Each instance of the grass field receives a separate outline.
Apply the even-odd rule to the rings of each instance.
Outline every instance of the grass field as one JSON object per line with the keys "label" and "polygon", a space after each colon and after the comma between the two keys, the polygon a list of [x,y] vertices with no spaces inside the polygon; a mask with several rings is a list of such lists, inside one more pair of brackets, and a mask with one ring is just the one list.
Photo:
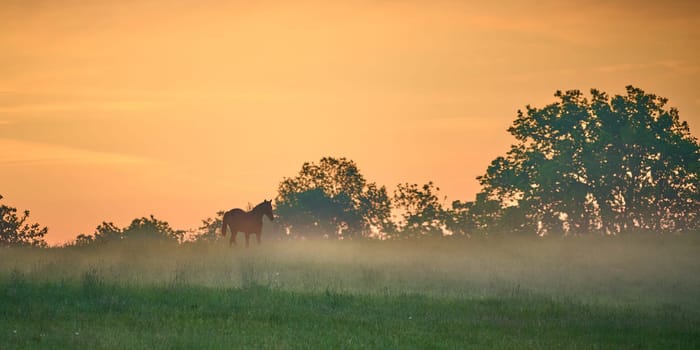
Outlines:
{"label": "grass field", "polygon": [[688,235],[679,237],[633,236],[611,238],[589,237],[536,239],[532,238],[488,238],[394,241],[266,241],[259,247],[229,249],[223,244],[194,244],[175,246],[152,244],[125,244],[88,248],[0,249],[0,349],[21,348],[380,348],[636,348],[683,349],[700,348],[700,236]]}

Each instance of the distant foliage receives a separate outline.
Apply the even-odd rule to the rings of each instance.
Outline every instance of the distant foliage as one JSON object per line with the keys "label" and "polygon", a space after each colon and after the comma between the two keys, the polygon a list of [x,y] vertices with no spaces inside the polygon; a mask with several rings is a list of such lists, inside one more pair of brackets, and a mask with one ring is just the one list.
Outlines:
{"label": "distant foliage", "polygon": [[496,200],[499,205],[486,214],[497,219],[497,226],[512,231],[547,233],[554,232],[580,233],[598,231],[613,234],[628,230],[679,231],[698,228],[700,208],[700,149],[697,139],[690,134],[688,123],[680,121],[676,108],[666,108],[667,100],[630,86],[626,95],[610,97],[603,92],[592,90],[590,101],[578,90],[555,93],[559,101],[541,108],[527,107],[525,113],[521,110],[509,131],[517,141],[506,155],[495,159],[488,168],[485,175],[478,178],[483,187],[482,200]]}
{"label": "distant foliage", "polygon": [[122,228],[117,227],[113,222],[104,222],[97,227],[92,235],[81,234],[77,236],[74,245],[79,246],[86,246],[94,244],[101,244],[117,242],[130,242],[139,240],[143,240],[167,242],[178,243],[184,239],[185,231],[173,229],[167,222],[156,219],[152,214],[149,218],[144,217],[134,219],[129,226]]}
{"label": "distant foliage", "polygon": [[[593,89],[589,99],[577,90],[556,93],[557,102],[539,108],[528,106],[517,117],[508,131],[516,140],[504,156],[497,157],[477,179],[483,187],[474,201],[452,201],[448,207],[433,181],[423,185],[407,183],[398,184],[391,198],[385,187],[366,180],[354,161],[344,158],[324,157],[317,163],[305,162],[296,176],[282,179],[275,202],[273,232],[288,237],[304,237],[352,238],[356,237],[389,238],[506,233],[537,234],[580,234],[593,232],[616,234],[627,231],[678,232],[700,229],[700,146],[675,108],[667,108],[665,99],[628,85],[625,95],[611,96]],[[133,220],[129,226],[123,229],[104,221],[92,235],[80,234],[74,243],[79,246],[144,238],[182,243],[185,231],[171,229],[168,223],[151,216]],[[21,218],[16,216],[16,209],[2,206],[1,244],[45,245],[42,238],[47,228],[24,224],[29,211]],[[215,218],[206,218],[191,238],[195,242],[219,241],[224,211],[220,211]]]}
{"label": "distant foliage", "polygon": [[438,195],[440,189],[433,184],[433,181],[421,186],[407,183],[403,184],[399,184],[394,192],[393,201],[394,206],[400,213],[401,219],[398,223],[398,231],[402,237],[412,237],[424,235],[431,236],[442,236],[446,231],[449,212],[444,208]]}
{"label": "distant foliage", "polygon": [[202,224],[196,231],[194,235],[191,240],[195,242],[213,242],[221,239],[221,235],[222,219],[225,211],[217,211],[217,216],[214,218],[207,218],[202,220]]}
{"label": "distant foliage", "polygon": [[277,206],[278,214],[288,228],[296,233],[300,233],[306,236],[330,234],[340,236],[344,233],[357,232],[361,225],[361,219],[347,195],[342,192],[333,197],[325,193],[322,188],[314,188],[298,192],[289,192]]}
{"label": "distant foliage", "polygon": [[379,187],[374,183],[367,182],[354,162],[345,158],[324,157],[318,164],[305,162],[297,176],[285,179],[280,183],[276,205],[276,213],[281,224],[293,235],[325,235],[342,237],[369,236],[374,232],[385,232],[392,229],[390,201],[385,187]]}
{"label": "distant foliage", "polygon": [[184,237],[185,231],[173,229],[167,222],[156,219],[152,214],[149,218],[143,217],[132,220],[131,224],[122,231],[123,239],[135,239],[133,238],[143,239],[160,240],[176,242],[182,241]]}
{"label": "distant foliage", "polygon": [[[32,224],[26,223],[30,213],[29,210],[25,210],[21,216],[17,216],[17,209],[3,204],[0,207],[0,246],[34,246],[43,247],[47,246],[44,237],[48,231],[48,227],[42,227],[36,223]],[[0,200],[4,198],[0,195]]]}

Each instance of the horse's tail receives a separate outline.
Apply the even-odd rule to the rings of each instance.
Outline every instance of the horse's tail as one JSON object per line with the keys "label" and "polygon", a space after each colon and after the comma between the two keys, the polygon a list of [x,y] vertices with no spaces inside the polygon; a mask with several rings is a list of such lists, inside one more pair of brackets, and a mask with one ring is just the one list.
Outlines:
{"label": "horse's tail", "polygon": [[227,221],[226,214],[224,214],[222,221],[221,235],[224,237],[226,236],[226,229],[228,224]]}

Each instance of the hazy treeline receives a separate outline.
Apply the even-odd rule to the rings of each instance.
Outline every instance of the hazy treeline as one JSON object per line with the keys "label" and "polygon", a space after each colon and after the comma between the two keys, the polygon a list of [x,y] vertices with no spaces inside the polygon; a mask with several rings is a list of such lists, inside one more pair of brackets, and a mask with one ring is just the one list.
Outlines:
{"label": "hazy treeline", "polygon": [[482,233],[567,234],[599,233],[608,235],[629,231],[677,232],[699,229],[700,219],[700,146],[675,108],[666,108],[667,100],[629,86],[626,95],[609,96],[603,92],[591,89],[591,98],[576,90],[555,93],[558,101],[542,108],[527,107],[519,112],[509,131],[516,141],[506,155],[494,159],[479,180],[482,186],[474,201],[454,201],[448,204],[435,184],[398,184],[391,195],[387,189],[365,179],[354,162],[343,158],[322,158],[319,163],[305,163],[298,174],[281,182],[276,203],[281,226],[291,235],[335,235],[345,237],[396,237],[466,235]]}
{"label": "hazy treeline", "polygon": [[[354,161],[344,158],[324,157],[318,163],[306,162],[295,176],[282,178],[274,204],[276,219],[273,225],[266,225],[265,234],[278,237],[397,238],[431,236],[518,233],[536,235],[600,233],[607,235],[630,231],[679,232],[700,229],[700,143],[691,134],[687,122],[680,120],[678,110],[666,106],[668,100],[629,86],[626,95],[609,96],[603,92],[592,89],[590,99],[578,90],[555,93],[557,101],[542,108],[527,106],[525,111],[520,110],[508,131],[516,140],[505,156],[496,157],[478,179],[482,188],[473,201],[447,201],[433,182],[423,184],[401,183],[391,191],[365,178]],[[214,217],[203,219],[201,227],[188,231],[176,230],[153,216],[135,219],[124,229],[104,221],[92,234],[80,234],[75,240],[76,245],[140,238],[156,238],[174,242],[216,240],[219,236],[223,210]],[[15,208],[1,205],[0,245],[26,244],[42,246],[48,229],[25,223],[30,212],[18,217]]]}

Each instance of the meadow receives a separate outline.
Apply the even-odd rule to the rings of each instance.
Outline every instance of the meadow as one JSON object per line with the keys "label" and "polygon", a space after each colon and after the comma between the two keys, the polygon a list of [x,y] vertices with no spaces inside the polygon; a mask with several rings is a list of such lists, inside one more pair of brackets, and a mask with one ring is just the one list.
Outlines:
{"label": "meadow", "polygon": [[169,348],[498,348],[531,349],[554,348],[632,348],[687,349],[700,347],[700,238],[696,233],[679,236],[631,235],[616,237],[492,237],[400,240],[389,241],[263,240],[263,246],[229,248],[225,242],[173,245],[150,242],[135,242],[88,247],[38,248],[0,248],[0,349],[29,348]]}

